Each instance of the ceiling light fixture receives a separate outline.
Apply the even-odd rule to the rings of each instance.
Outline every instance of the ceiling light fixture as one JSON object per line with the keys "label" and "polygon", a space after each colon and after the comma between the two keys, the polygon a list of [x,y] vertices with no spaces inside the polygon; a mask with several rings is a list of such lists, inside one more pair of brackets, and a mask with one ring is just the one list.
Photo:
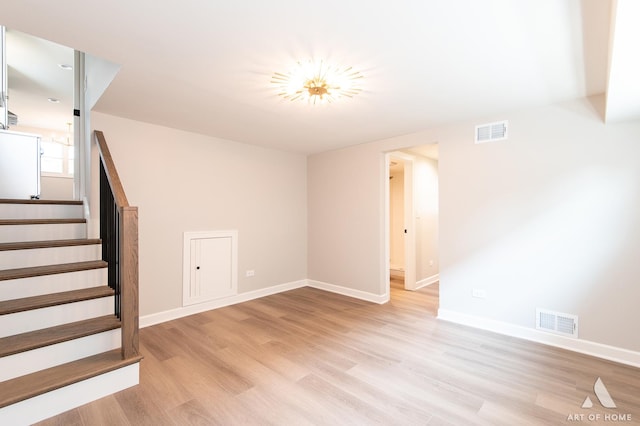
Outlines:
{"label": "ceiling light fixture", "polygon": [[60,103],[60,100],[56,98],[50,97],[49,96],[48,101],[51,103]]}
{"label": "ceiling light fixture", "polygon": [[71,70],[74,68],[71,65],[67,64],[58,64],[59,68],[63,69],[64,70]]}
{"label": "ceiling light fixture", "polygon": [[359,83],[363,77],[361,73],[350,67],[342,68],[326,64],[322,61],[316,62],[308,61],[306,62],[297,62],[296,66],[289,73],[282,73],[276,72],[272,77],[272,83],[276,84],[280,90],[279,95],[286,99],[293,101],[299,100],[306,101],[311,104],[319,104],[330,103],[344,97],[352,98],[362,90]]}

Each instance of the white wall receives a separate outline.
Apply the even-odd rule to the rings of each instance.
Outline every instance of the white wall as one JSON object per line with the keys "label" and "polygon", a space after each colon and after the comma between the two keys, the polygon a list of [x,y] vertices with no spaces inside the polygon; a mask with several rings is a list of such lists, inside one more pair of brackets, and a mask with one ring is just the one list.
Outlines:
{"label": "white wall", "polygon": [[73,177],[63,177],[41,176],[41,189],[40,198],[47,200],[73,200]]}
{"label": "white wall", "polygon": [[382,242],[387,224],[381,213],[385,205],[384,192],[388,182],[384,158],[378,150],[367,144],[352,148],[327,152],[308,157],[308,273],[309,279],[378,295],[385,294],[388,281],[384,246]]}
{"label": "white wall", "polygon": [[[139,207],[140,305],[141,316],[167,311],[182,306],[182,261],[183,231],[239,230],[239,293],[305,279],[307,270],[306,161],[305,156],[266,149],[92,112],[92,128],[104,132],[130,204]],[[94,194],[92,198],[92,216],[97,214],[96,202],[99,198]],[[255,270],[255,277],[246,278],[244,272],[249,269]],[[95,162],[91,173],[97,173]]]}
{"label": "white wall", "polygon": [[[604,124],[592,104],[603,102],[599,97],[475,120],[404,136],[311,156],[308,161],[309,187],[309,277],[375,294],[383,293],[384,233],[379,232],[383,225],[384,163],[382,153],[431,142],[439,142],[440,238],[440,309],[530,328],[534,327],[535,307],[541,307],[579,315],[581,339],[640,352],[640,340],[637,336],[640,264],[637,260],[640,244],[640,122]],[[510,120],[510,136],[508,141],[474,145],[472,138],[474,125],[500,119]],[[471,298],[472,288],[483,288],[487,294],[487,299]]]}
{"label": "white wall", "polygon": [[[640,122],[605,125],[587,101],[569,103],[506,116],[510,125],[509,141],[478,145],[470,144],[468,134],[463,128],[453,128],[442,134],[440,169],[441,187],[441,308],[527,327],[534,327],[536,306],[578,315],[581,339],[638,351],[640,347],[638,336],[640,288],[637,284],[640,268],[637,258],[640,247]],[[471,293],[473,288],[481,288],[487,291],[487,299],[473,299]]]}
{"label": "white wall", "polygon": [[94,107],[100,98],[111,83],[119,71],[122,66],[101,58],[86,53],[84,54],[85,60],[86,90],[85,95],[85,108],[89,111]]}
{"label": "white wall", "polygon": [[[80,118],[76,117],[74,122],[76,127],[75,131],[81,141],[76,148],[76,198],[96,204],[97,200],[91,200],[91,194],[92,176],[97,176],[96,171],[92,170],[92,153],[94,138],[91,123],[91,111],[102,96],[120,70],[120,66],[105,59],[88,54],[76,52],[75,56],[76,78],[84,78],[84,82],[80,82],[79,86],[84,90],[84,96],[75,100],[80,103],[75,107],[82,110]],[[92,226],[99,226],[95,217],[88,217],[88,223]]]}

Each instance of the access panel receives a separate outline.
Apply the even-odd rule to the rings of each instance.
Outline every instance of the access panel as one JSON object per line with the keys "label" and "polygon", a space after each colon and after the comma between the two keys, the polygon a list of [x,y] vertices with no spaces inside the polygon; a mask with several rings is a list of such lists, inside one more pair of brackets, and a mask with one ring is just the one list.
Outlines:
{"label": "access panel", "polygon": [[185,233],[184,248],[183,305],[188,305],[231,296],[237,294],[237,231],[215,231],[213,232],[191,232]]}

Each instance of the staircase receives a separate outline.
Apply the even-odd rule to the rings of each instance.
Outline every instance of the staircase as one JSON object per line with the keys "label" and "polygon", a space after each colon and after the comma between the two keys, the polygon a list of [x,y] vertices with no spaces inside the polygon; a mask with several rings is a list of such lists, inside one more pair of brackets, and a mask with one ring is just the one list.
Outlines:
{"label": "staircase", "polygon": [[124,354],[120,319],[115,315],[116,293],[108,284],[108,263],[102,260],[102,240],[87,238],[87,229],[82,202],[34,200],[0,200],[0,425],[31,424],[131,386],[138,384],[140,355]]}

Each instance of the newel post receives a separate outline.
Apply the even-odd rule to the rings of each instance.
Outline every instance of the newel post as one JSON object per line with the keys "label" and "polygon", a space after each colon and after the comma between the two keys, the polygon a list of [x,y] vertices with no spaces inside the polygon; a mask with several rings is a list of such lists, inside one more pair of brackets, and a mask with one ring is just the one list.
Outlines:
{"label": "newel post", "polygon": [[121,217],[120,240],[122,244],[122,249],[120,253],[121,271],[121,313],[122,335],[122,355],[124,359],[139,355],[139,348],[138,329],[139,325],[138,288],[138,207],[123,207],[121,210]]}

